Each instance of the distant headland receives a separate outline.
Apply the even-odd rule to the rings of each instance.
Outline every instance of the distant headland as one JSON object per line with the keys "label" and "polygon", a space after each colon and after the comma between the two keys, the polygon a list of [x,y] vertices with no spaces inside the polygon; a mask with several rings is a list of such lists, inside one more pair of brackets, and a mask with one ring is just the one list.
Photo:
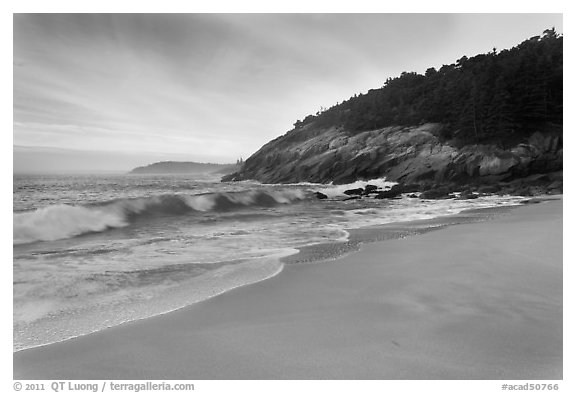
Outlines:
{"label": "distant headland", "polygon": [[132,169],[128,174],[209,174],[209,173],[225,175],[233,172],[239,170],[239,164],[226,164],[204,163],[190,162],[168,161],[164,161],[151,164],[146,166],[142,166]]}

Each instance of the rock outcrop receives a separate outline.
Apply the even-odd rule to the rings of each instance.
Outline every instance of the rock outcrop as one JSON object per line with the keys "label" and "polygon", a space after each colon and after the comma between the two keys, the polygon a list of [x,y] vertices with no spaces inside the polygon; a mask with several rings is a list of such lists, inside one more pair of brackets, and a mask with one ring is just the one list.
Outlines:
{"label": "rock outcrop", "polygon": [[354,181],[385,177],[389,180],[404,184],[496,184],[535,175],[561,171],[563,166],[562,157],[562,133],[534,133],[528,138],[508,148],[489,143],[468,145],[459,147],[449,141],[444,143],[440,137],[443,126],[439,124],[428,124],[412,127],[390,127],[351,135],[341,128],[316,128],[313,123],[293,130],[265,145],[247,160],[240,171],[224,177],[224,181],[252,179],[267,183],[281,183],[308,182],[346,184]]}

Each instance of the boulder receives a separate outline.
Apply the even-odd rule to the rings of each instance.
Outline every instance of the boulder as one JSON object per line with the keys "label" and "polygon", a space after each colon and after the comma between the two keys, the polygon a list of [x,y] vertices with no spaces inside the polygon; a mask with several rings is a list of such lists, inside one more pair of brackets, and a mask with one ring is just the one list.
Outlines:
{"label": "boulder", "polygon": [[361,188],[357,188],[355,189],[349,189],[344,191],[344,194],[349,195],[362,195],[364,191],[365,190]]}
{"label": "boulder", "polygon": [[327,199],[328,197],[328,196],[320,192],[315,192],[314,195],[315,195],[317,199]]}
{"label": "boulder", "polygon": [[400,185],[395,185],[389,190],[383,191],[379,191],[377,195],[374,197],[377,199],[390,199],[399,197],[404,191],[403,192],[403,187]]}
{"label": "boulder", "polygon": [[495,184],[496,185],[484,185],[477,188],[479,189],[477,189],[479,193],[483,193],[490,194],[497,193],[501,188],[500,186]]}
{"label": "boulder", "polygon": [[422,199],[448,199],[455,198],[455,196],[454,195],[450,193],[449,189],[445,187],[440,187],[442,188],[436,188],[425,191],[420,194],[419,198]]}
{"label": "boulder", "polygon": [[476,199],[480,196],[470,191],[464,191],[462,192],[461,192],[457,199],[462,200],[472,199]]}
{"label": "boulder", "polygon": [[378,188],[377,186],[369,184],[368,183],[365,187],[364,192],[365,195],[372,193],[376,193]]}
{"label": "boulder", "polygon": [[402,193],[408,193],[419,192],[422,188],[422,186],[418,184],[413,183],[411,184],[407,184],[397,185],[401,187]]}
{"label": "boulder", "polygon": [[549,185],[547,187],[547,193],[550,194],[562,194],[563,192],[563,182],[561,181],[556,180]]}
{"label": "boulder", "polygon": [[523,196],[536,196],[541,195],[546,193],[546,189],[540,186],[535,186],[525,185],[513,190],[510,195]]}

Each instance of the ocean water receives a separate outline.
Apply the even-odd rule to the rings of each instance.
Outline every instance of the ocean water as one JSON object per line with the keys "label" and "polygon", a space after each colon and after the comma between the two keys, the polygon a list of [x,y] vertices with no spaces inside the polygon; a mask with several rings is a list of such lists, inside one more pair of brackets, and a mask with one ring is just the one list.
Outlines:
{"label": "ocean water", "polygon": [[[234,288],[263,280],[280,273],[283,267],[282,258],[298,253],[298,248],[318,244],[346,242],[351,229],[380,224],[425,219],[454,214],[467,209],[514,205],[524,198],[504,196],[483,197],[473,200],[453,200],[431,201],[405,197],[397,200],[364,199],[345,201],[343,190],[373,184],[385,189],[394,184],[381,179],[341,186],[312,184],[266,185],[255,182],[220,183],[218,178],[201,178],[182,175],[36,176],[13,177],[13,295],[14,351],[56,342],[97,331],[126,322],[161,314],[204,300]],[[329,195],[329,200],[317,200],[314,195],[317,190]]]}

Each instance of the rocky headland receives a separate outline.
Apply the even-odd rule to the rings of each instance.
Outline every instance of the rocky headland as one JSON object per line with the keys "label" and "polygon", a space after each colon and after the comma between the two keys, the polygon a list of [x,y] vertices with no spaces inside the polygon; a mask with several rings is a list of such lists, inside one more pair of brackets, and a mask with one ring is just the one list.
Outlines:
{"label": "rocky headland", "polygon": [[[343,184],[383,177],[401,184],[403,188],[413,192],[428,192],[424,195],[445,195],[453,191],[475,191],[529,196],[550,193],[562,193],[563,146],[561,133],[534,133],[524,141],[506,148],[493,144],[471,144],[460,147],[453,143],[442,141],[440,135],[444,126],[440,124],[427,124],[411,127],[389,127],[350,135],[343,129],[334,127],[319,129],[310,124],[299,129],[295,129],[265,145],[247,160],[240,171],[224,177],[224,182],[251,179],[267,183],[287,183],[306,182]],[[428,191],[432,189],[439,189],[438,194]]]}
{"label": "rocky headland", "polygon": [[360,197],[380,192],[380,197],[394,197],[398,190],[422,193],[424,197],[445,197],[454,193],[502,193],[525,196],[562,193],[563,147],[563,54],[562,37],[551,28],[509,50],[495,51],[469,58],[464,56],[453,64],[427,70],[424,75],[406,72],[396,78],[388,78],[384,86],[353,97],[328,109],[297,121],[292,130],[268,143],[247,159],[238,171],[224,177],[223,181],[255,180],[266,183],[287,183],[306,182],[344,184],[384,177],[399,184],[396,190],[362,190],[349,197]]}

